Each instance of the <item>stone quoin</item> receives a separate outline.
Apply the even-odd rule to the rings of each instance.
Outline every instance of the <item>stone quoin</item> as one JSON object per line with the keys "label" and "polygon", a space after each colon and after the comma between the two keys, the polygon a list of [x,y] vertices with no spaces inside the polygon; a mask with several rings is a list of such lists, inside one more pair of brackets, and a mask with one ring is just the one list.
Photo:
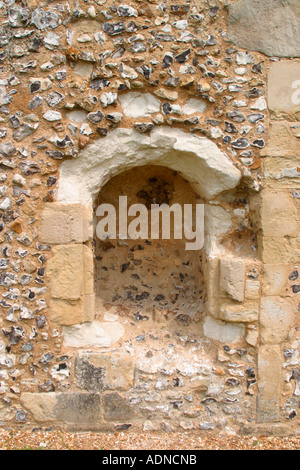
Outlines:
{"label": "stone quoin", "polygon": [[[211,1],[95,0],[73,2],[0,1],[0,426],[4,429],[54,428],[78,431],[115,432],[130,430],[170,432],[196,430],[230,434],[296,435],[299,431],[300,363],[300,169],[300,53],[300,8],[297,0],[217,0]],[[188,232],[183,230],[183,218],[170,227],[169,236],[120,237],[138,227],[137,221],[119,205],[120,197],[131,207],[144,207],[150,229],[154,207],[204,208],[201,245],[187,251]],[[98,207],[115,207],[115,237],[97,237]],[[197,219],[191,219],[191,231],[195,233]]]}

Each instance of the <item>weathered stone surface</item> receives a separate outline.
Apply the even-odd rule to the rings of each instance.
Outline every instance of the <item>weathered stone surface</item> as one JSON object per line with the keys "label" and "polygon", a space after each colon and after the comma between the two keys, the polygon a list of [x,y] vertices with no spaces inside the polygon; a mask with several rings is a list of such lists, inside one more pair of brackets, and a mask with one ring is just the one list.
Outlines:
{"label": "weathered stone surface", "polygon": [[245,282],[245,263],[243,259],[239,258],[224,258],[220,260],[220,287],[233,299],[242,302],[244,298]]}
{"label": "weathered stone surface", "polygon": [[258,405],[257,414],[258,422],[262,423],[278,421],[280,416],[279,408],[281,373],[281,359],[280,348],[277,346],[271,346],[269,345],[260,347],[258,355],[258,390],[259,388],[257,407]]}
{"label": "weathered stone surface", "polygon": [[218,320],[216,320],[209,316],[207,316],[204,322],[203,327],[203,333],[207,337],[226,344],[227,343],[233,344],[243,339],[245,333],[245,329],[244,325],[240,324],[232,324],[228,323]]}
{"label": "weathered stone surface", "polygon": [[64,393],[58,394],[56,404],[53,411],[56,419],[62,422],[73,423],[83,426],[88,425],[92,426],[101,420],[100,411],[101,411],[100,402],[100,395],[96,393],[72,393]]}
{"label": "weathered stone surface", "polygon": [[46,393],[31,393],[25,392],[21,394],[21,402],[24,407],[33,414],[35,420],[41,422],[53,421],[53,420],[57,419],[54,410],[57,403],[57,394],[52,392]]}
{"label": "weathered stone surface", "polygon": [[293,115],[298,121],[300,110],[300,80],[299,76],[300,72],[300,61],[281,61],[279,62],[273,63],[269,71],[268,78],[268,107],[271,112],[280,116],[281,114],[286,115],[290,119]]}
{"label": "weathered stone surface", "polygon": [[262,298],[261,303],[260,315],[261,333],[261,342],[264,344],[280,344],[288,338],[291,329],[293,325],[294,317],[294,306],[292,301],[288,298],[283,298],[275,296]]}
{"label": "weathered stone surface", "polygon": [[[81,244],[75,245],[55,245],[52,250],[53,256],[49,262],[47,273],[49,280],[51,298],[71,300],[75,300],[80,299],[82,295],[88,294],[92,294],[91,283],[93,279],[92,258],[91,252],[89,247]],[[87,291],[85,288],[87,285]]]}
{"label": "weathered stone surface", "polygon": [[261,213],[261,225],[264,237],[297,237],[299,232],[300,227],[297,218],[297,210],[290,192],[280,191],[273,191],[265,190],[262,192]]}
{"label": "weathered stone surface", "polygon": [[300,43],[300,14],[298,0],[287,0],[283,2],[280,0],[266,0],[262,1],[252,0],[241,0],[229,6],[228,25],[228,30],[229,38],[238,46],[248,50],[252,50],[261,52],[269,56],[288,57],[299,57]]}
{"label": "weathered stone surface", "polygon": [[263,286],[262,292],[264,296],[271,296],[288,295],[288,277],[291,271],[291,266],[286,264],[264,264],[264,272],[263,281],[262,288]]}
{"label": "weathered stone surface", "polygon": [[291,128],[292,124],[286,121],[271,121],[269,128],[269,134],[266,146],[261,152],[261,155],[276,157],[286,157],[289,161],[293,161],[294,157],[298,156],[300,149],[300,141],[292,130]]}
{"label": "weathered stone surface", "polygon": [[134,408],[129,404],[128,399],[116,392],[108,393],[103,395],[103,408],[104,418],[108,421],[115,421],[119,422],[125,420],[132,419],[134,414]]}
{"label": "weathered stone surface", "polygon": [[54,202],[46,205],[42,213],[40,218],[39,239],[41,243],[50,244],[56,244],[83,243],[92,238],[92,234],[91,215],[92,209],[83,205],[74,203],[64,204]]}
{"label": "weathered stone surface", "polygon": [[267,264],[275,264],[296,263],[300,263],[300,240],[297,238],[293,238],[285,237],[287,238],[277,237],[264,237],[261,241],[261,249],[263,262]]}
{"label": "weathered stone surface", "polygon": [[[91,311],[89,315],[87,310],[86,315],[86,323],[82,322],[83,315],[81,313],[81,320],[76,322],[76,321],[65,323],[65,325],[75,325],[73,326],[68,326],[64,327],[64,343],[65,347],[83,348],[96,347],[110,347],[122,337],[124,333],[124,328],[118,321],[110,322],[88,321],[88,319],[93,320],[94,311]],[[82,323],[82,325],[78,325],[75,323]]]}
{"label": "weathered stone surface", "polygon": [[80,388],[84,390],[94,391],[109,390],[127,390],[133,386],[134,370],[133,360],[129,353],[120,349],[118,349],[113,351],[105,353],[95,352],[81,352],[77,357],[75,363],[75,375],[77,379],[77,383]]}
{"label": "weathered stone surface", "polygon": [[221,305],[219,318],[224,321],[231,322],[245,323],[249,323],[257,321],[259,316],[259,306],[255,304],[232,304],[226,303]]}
{"label": "weathered stone surface", "polygon": [[55,323],[61,325],[75,325],[80,324],[86,322],[90,322],[94,319],[95,305],[95,298],[94,294],[90,295],[85,295],[80,298],[81,299],[71,300],[55,298],[51,298],[49,303],[50,311],[50,319]]}

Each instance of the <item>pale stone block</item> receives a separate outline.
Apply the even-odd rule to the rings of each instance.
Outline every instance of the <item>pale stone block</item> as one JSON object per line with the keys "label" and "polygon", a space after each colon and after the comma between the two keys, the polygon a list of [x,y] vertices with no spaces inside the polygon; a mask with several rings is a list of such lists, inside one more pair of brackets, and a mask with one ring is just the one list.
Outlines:
{"label": "pale stone block", "polygon": [[52,322],[61,325],[74,325],[86,322],[92,321],[94,318],[94,295],[89,296],[84,296],[77,300],[54,299],[50,299],[50,318]]}
{"label": "pale stone block", "polygon": [[207,292],[207,297],[210,298],[218,297],[220,292],[219,286],[220,282],[220,258],[216,257],[207,257],[204,270],[205,275]]}
{"label": "pale stone block", "polygon": [[220,306],[220,319],[228,322],[249,323],[254,322],[258,320],[259,312],[259,304],[231,304],[227,303]]}
{"label": "pale stone block", "polygon": [[52,250],[52,258],[48,261],[47,268],[47,276],[49,280],[49,285],[51,296],[52,298],[73,300],[80,299],[83,294],[84,264],[83,249],[83,245],[79,244],[74,245],[62,245],[54,246]]}
{"label": "pale stone block", "polygon": [[256,347],[258,340],[258,331],[250,329],[248,331],[245,339],[247,343],[254,347]]}
{"label": "pale stone block", "polygon": [[93,295],[93,273],[94,269],[93,262],[93,254],[90,247],[80,244],[73,245],[57,245],[52,248],[52,257],[49,261],[47,267],[47,274],[51,297],[57,299],[78,300],[84,295]]}
{"label": "pale stone block", "polygon": [[57,404],[57,394],[53,392],[45,393],[31,393],[25,392],[20,395],[20,400],[22,404],[26,409],[32,413],[35,420],[41,422],[52,421],[56,419],[55,412],[55,407]]}
{"label": "pale stone block", "polygon": [[244,298],[245,280],[245,263],[243,259],[239,258],[224,258],[220,260],[220,287],[233,299],[242,302]]}
{"label": "pale stone block", "polygon": [[270,111],[279,114],[283,113],[284,115],[293,116],[300,112],[299,86],[300,66],[300,61],[282,61],[273,63],[268,74],[268,104]]}
{"label": "pale stone block", "polygon": [[82,323],[78,321],[73,323],[65,324],[66,325],[74,325],[72,326],[65,326],[63,329],[63,334],[64,338],[63,343],[65,347],[80,348],[100,347],[107,348],[116,343],[124,334],[124,328],[122,324],[117,321],[111,322],[88,321],[81,324],[75,324],[77,323]]}
{"label": "pale stone block", "polygon": [[260,295],[260,292],[261,284],[259,281],[250,279],[247,279],[245,283],[245,298],[251,300],[259,299]]}
{"label": "pale stone block", "polygon": [[267,143],[264,149],[261,150],[261,156],[287,157],[290,159],[293,156],[299,155],[300,147],[300,140],[293,133],[291,129],[291,123],[284,121],[271,121],[268,131],[268,136]]}
{"label": "pale stone block", "polygon": [[[228,3],[228,34],[229,40],[234,42],[234,44],[248,51],[258,51],[270,57],[299,57],[300,40],[299,35],[300,21],[298,0],[265,0],[261,1],[253,0],[239,0],[237,1]],[[285,74],[282,74],[282,80],[286,78]]]}
{"label": "pale stone block", "polygon": [[263,237],[259,242],[259,247],[261,254],[263,262],[267,264],[300,263],[300,238],[288,238],[290,237],[283,238]]}
{"label": "pale stone block", "polygon": [[264,236],[269,237],[297,237],[299,232],[299,226],[297,210],[292,198],[291,193],[286,191],[275,191],[265,190],[262,192],[261,211],[261,226]]}
{"label": "pale stone block", "polygon": [[224,343],[228,343],[232,344],[238,342],[244,338],[245,332],[245,326],[242,324],[234,324],[226,323],[222,321],[214,319],[208,315],[204,321],[203,328],[203,332],[205,336],[211,339]]}
{"label": "pale stone block", "polygon": [[39,238],[39,242],[47,244],[58,244],[81,243],[91,240],[93,236],[92,225],[92,210],[91,206],[85,206],[78,203],[63,203],[54,202],[46,205],[40,217]]}
{"label": "pale stone block", "polygon": [[300,191],[300,160],[299,156],[293,156],[289,158],[275,157],[264,157],[264,170],[265,188],[269,189],[278,190],[286,189],[289,190],[292,188]]}
{"label": "pale stone block", "polygon": [[94,260],[93,253],[91,247],[87,246],[88,245],[83,245],[83,267],[84,271],[83,282],[83,291],[84,295],[92,295],[94,292]]}
{"label": "pale stone block", "polygon": [[264,296],[276,296],[285,294],[289,294],[288,277],[291,271],[291,266],[284,264],[264,264],[264,271],[262,287],[262,292]]}
{"label": "pale stone block", "polygon": [[294,323],[294,306],[292,300],[288,298],[276,297],[278,296],[270,297],[265,297],[261,299],[260,320],[261,332],[260,330],[261,342],[264,344],[279,344],[288,339],[290,331]]}
{"label": "pale stone block", "polygon": [[281,372],[282,364],[280,346],[271,346],[269,345],[260,347],[258,355],[258,400],[257,402],[258,422],[268,422],[279,421],[280,416],[279,411],[280,387],[281,383]]}

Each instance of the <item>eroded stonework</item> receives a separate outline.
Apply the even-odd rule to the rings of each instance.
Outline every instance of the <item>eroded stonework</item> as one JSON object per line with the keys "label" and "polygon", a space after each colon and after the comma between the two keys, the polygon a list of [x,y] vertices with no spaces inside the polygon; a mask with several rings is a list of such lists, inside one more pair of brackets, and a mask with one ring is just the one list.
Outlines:
{"label": "eroded stonework", "polygon": [[[219,433],[299,433],[300,362],[299,357],[299,212],[300,208],[299,163],[299,108],[300,104],[299,9],[297,2],[261,1],[163,2],[159,0],[50,2],[4,0],[0,2],[0,241],[1,245],[0,270],[0,426],[12,428],[54,426],[77,430],[113,431],[124,430],[212,430]],[[157,182],[164,182],[165,194],[183,201],[187,194],[204,204],[204,246],[189,259],[180,244],[174,248],[165,240],[162,246],[122,240],[109,241],[100,248],[95,233],[95,207],[99,199],[114,198],[132,188],[134,201],[158,197]],[[264,28],[267,14],[269,29]]]}

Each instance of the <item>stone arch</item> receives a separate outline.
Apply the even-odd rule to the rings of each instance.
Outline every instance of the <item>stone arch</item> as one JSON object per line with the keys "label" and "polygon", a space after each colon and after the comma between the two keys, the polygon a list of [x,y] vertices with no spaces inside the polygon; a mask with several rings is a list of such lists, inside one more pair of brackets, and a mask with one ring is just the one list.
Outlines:
{"label": "stone arch", "polygon": [[215,143],[204,137],[188,134],[178,129],[173,129],[165,127],[158,127],[149,134],[143,134],[131,129],[117,129],[111,132],[107,137],[98,140],[85,148],[75,160],[66,160],[61,164],[57,200],[64,203],[77,202],[84,204],[90,204],[106,181],[119,172],[137,166],[148,164],[161,165],[174,170],[183,175],[192,185],[198,194],[207,200],[226,190],[233,189],[240,181],[241,173],[233,164],[226,154],[220,150]]}

